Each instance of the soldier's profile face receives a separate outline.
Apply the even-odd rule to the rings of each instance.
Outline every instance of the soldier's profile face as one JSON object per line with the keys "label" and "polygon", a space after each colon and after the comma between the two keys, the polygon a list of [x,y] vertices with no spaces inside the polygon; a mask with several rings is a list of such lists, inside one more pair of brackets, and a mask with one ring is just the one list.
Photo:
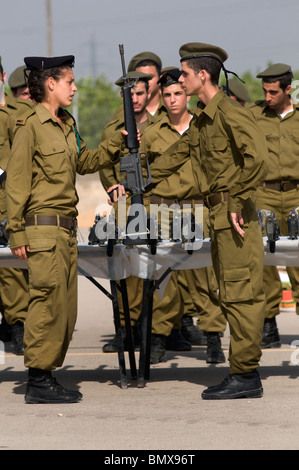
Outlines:
{"label": "soldier's profile face", "polygon": [[198,95],[199,92],[202,86],[202,82],[200,78],[200,72],[195,74],[194,70],[187,65],[186,61],[181,62],[181,71],[182,73],[179,79],[179,81],[188,96],[197,95]]}
{"label": "soldier's profile face", "polygon": [[67,107],[71,105],[73,96],[77,90],[75,83],[74,75],[72,69],[67,68],[59,80],[54,80],[54,88],[53,92],[55,93],[55,98],[59,106],[63,107]]}

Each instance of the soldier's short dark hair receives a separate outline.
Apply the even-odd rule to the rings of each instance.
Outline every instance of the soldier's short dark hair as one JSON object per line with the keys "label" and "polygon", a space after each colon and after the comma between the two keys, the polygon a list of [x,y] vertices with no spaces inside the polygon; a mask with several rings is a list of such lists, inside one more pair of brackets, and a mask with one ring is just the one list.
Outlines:
{"label": "soldier's short dark hair", "polygon": [[220,61],[211,57],[196,57],[198,58],[186,59],[186,61],[185,61],[190,68],[197,74],[201,70],[205,70],[209,73],[212,85],[218,85],[220,73],[222,65]]}
{"label": "soldier's short dark hair", "polygon": [[58,81],[63,75],[65,71],[72,67],[64,66],[56,67],[46,69],[40,69],[32,70],[29,75],[28,80],[28,85],[31,97],[31,99],[39,103],[45,98],[45,82],[51,77]]}
{"label": "soldier's short dark hair", "polygon": [[141,61],[136,65],[136,69],[140,67],[149,66],[153,66],[157,69],[156,70],[159,77],[161,74],[161,67],[154,61],[149,59],[145,59]]}
{"label": "soldier's short dark hair", "polygon": [[272,77],[263,77],[262,79],[264,83],[273,83],[278,81],[280,87],[284,92],[287,87],[287,86],[291,85],[293,77],[293,75],[292,71],[289,71],[289,72],[280,76]]}

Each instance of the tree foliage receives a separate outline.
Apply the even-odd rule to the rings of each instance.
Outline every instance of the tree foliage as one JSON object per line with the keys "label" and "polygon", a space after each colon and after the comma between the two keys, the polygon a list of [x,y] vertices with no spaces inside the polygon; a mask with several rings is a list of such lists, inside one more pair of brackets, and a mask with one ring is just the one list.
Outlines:
{"label": "tree foliage", "polygon": [[115,88],[113,83],[107,81],[103,75],[95,79],[89,78],[81,78],[75,83],[78,89],[77,96],[77,109],[74,103],[70,111],[75,116],[80,134],[87,144],[89,148],[96,148],[100,141],[103,129],[121,103],[120,90]]}

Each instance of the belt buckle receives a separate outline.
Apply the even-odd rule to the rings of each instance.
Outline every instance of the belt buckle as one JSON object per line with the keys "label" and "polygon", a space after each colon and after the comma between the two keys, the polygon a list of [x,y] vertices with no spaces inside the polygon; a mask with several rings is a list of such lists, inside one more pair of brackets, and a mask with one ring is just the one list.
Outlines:
{"label": "belt buckle", "polygon": [[280,184],[280,191],[283,192],[285,191],[284,187],[286,183],[286,182],[281,181]]}

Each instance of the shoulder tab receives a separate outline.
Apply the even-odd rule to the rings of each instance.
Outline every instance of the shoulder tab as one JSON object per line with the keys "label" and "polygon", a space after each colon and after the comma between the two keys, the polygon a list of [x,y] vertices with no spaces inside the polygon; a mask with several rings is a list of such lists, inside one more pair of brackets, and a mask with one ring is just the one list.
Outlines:
{"label": "shoulder tab", "polygon": [[31,115],[35,114],[35,110],[34,108],[30,108],[20,116],[16,120],[15,122],[17,126],[25,125],[25,124],[27,120]]}

